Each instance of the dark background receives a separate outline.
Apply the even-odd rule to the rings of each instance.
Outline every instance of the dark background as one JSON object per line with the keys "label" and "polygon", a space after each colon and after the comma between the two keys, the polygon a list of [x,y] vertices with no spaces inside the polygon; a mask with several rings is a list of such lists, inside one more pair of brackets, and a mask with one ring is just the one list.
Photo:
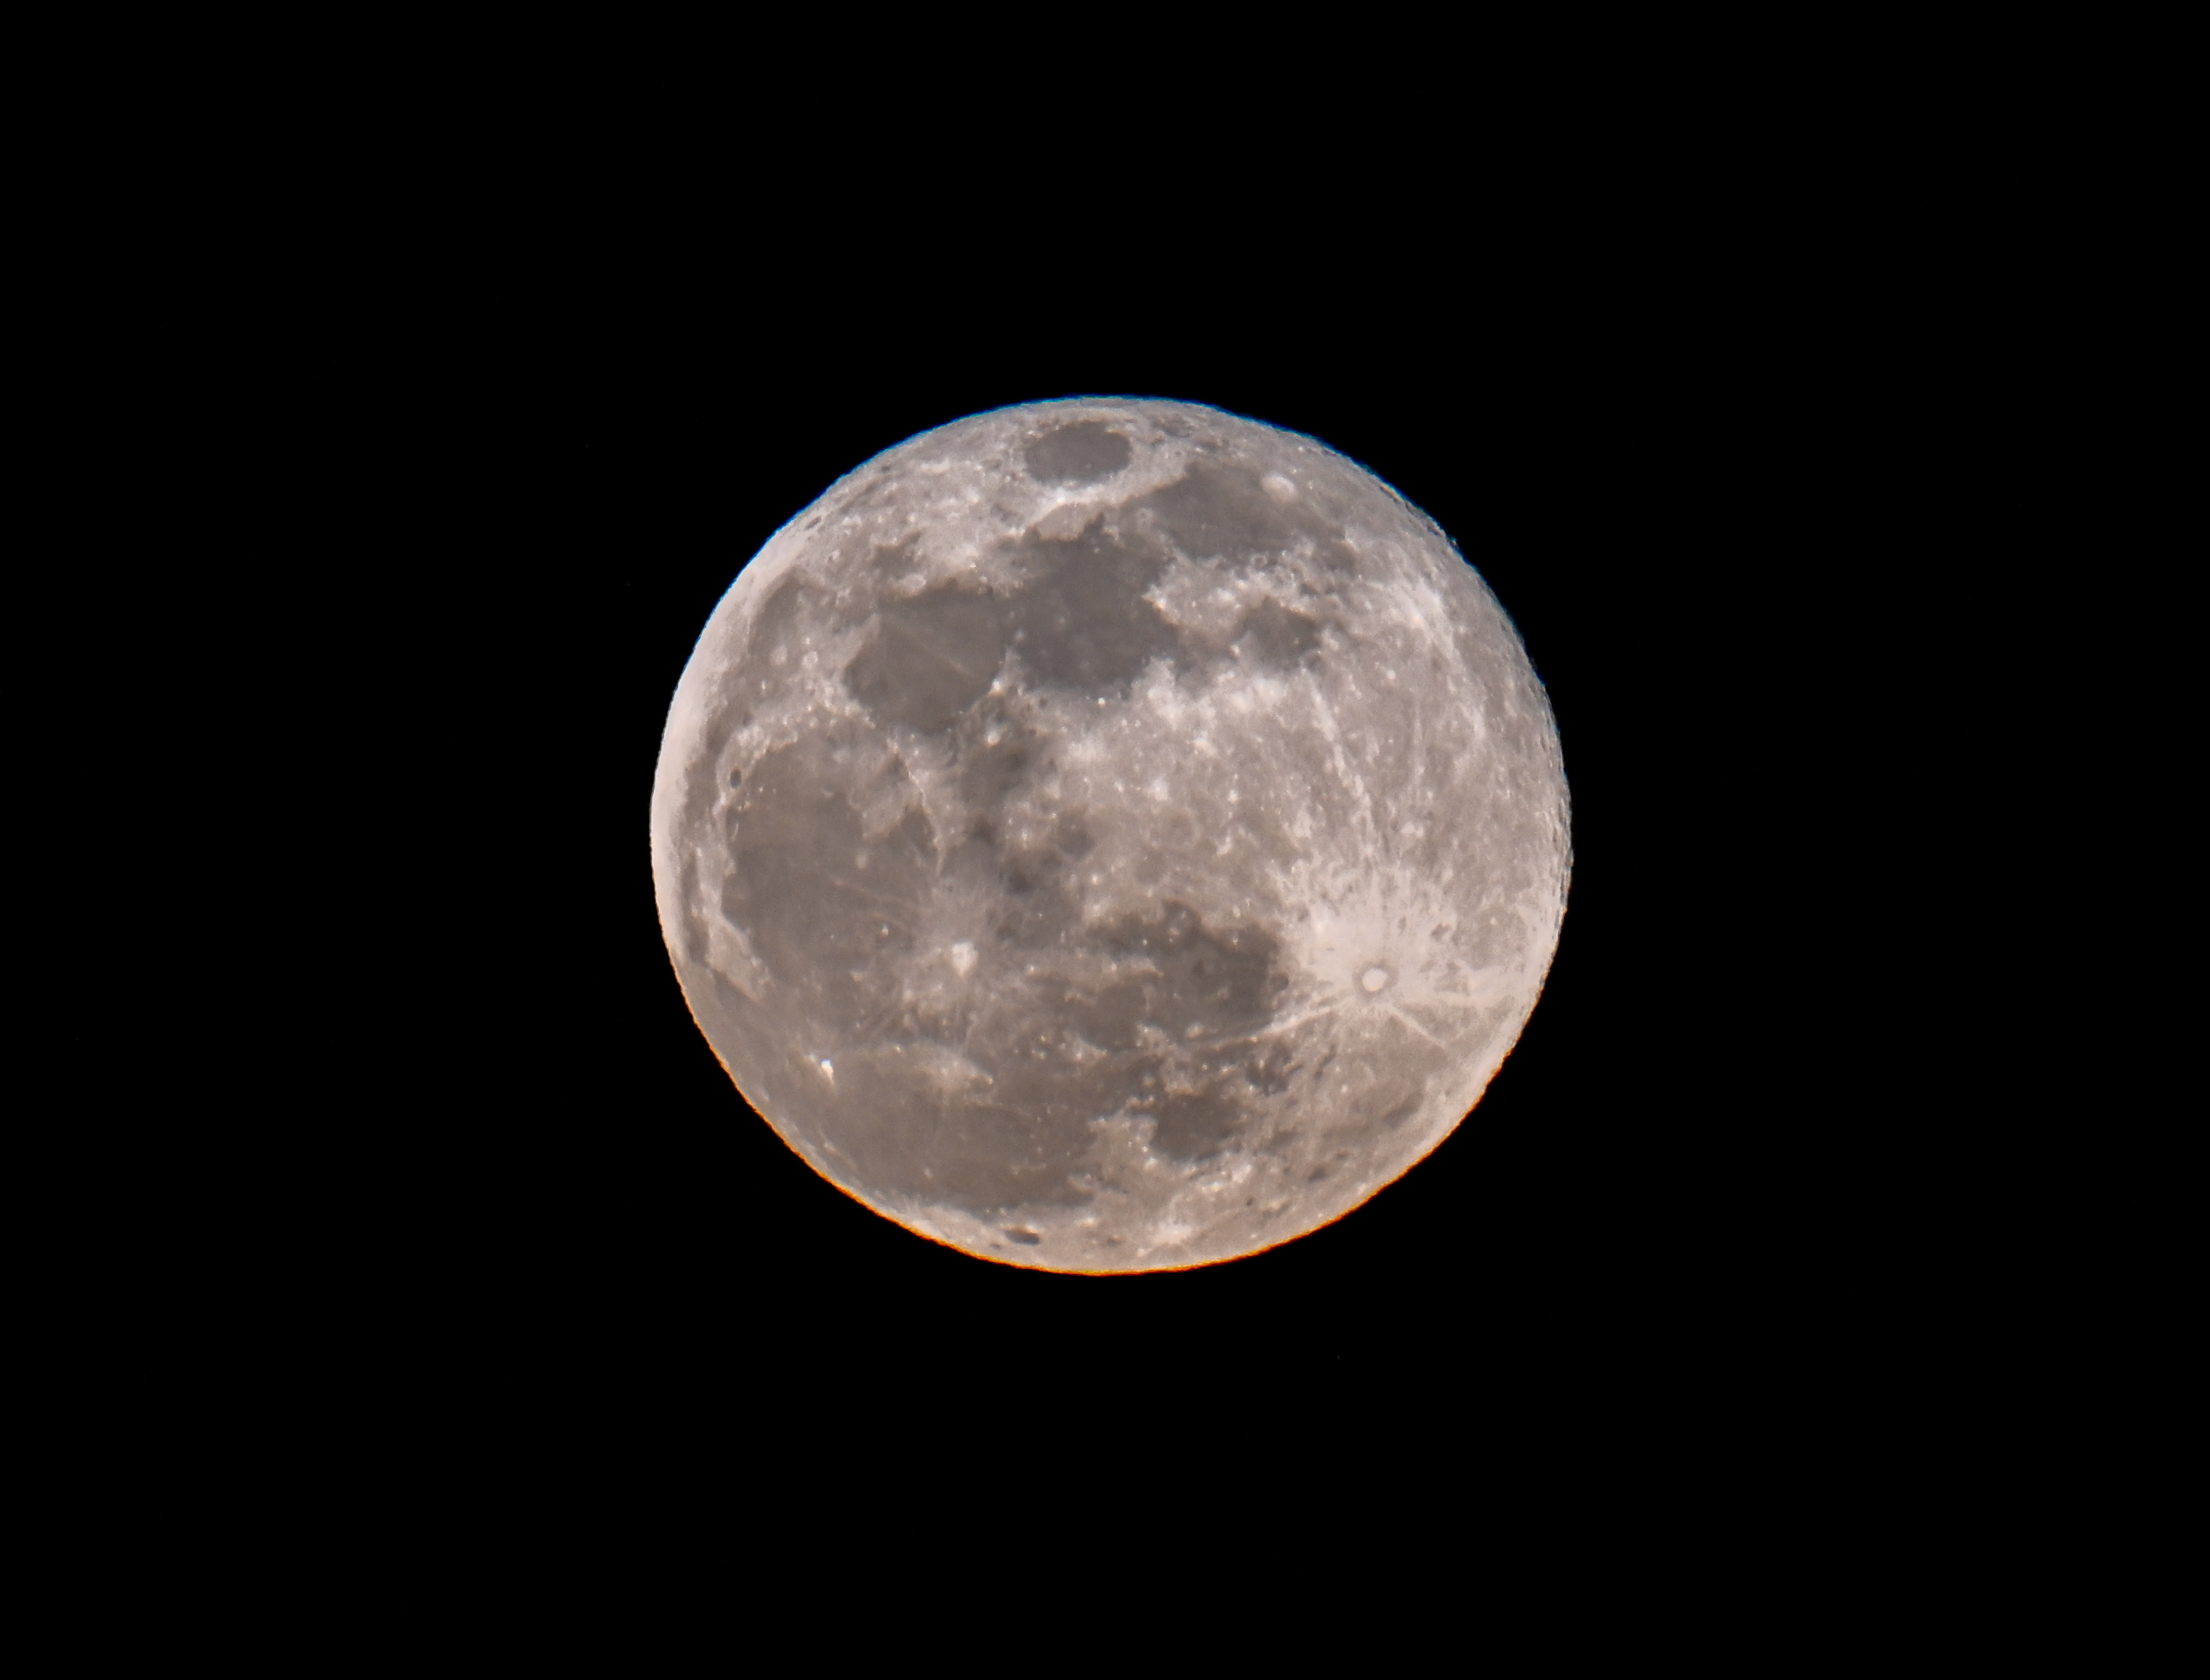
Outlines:
{"label": "dark background", "polygon": [[[747,1385],[832,1373],[893,1383],[1018,1381],[1048,1371],[1114,1393],[1201,1369],[1268,1393],[1301,1382],[1408,1396],[1425,1384],[1511,1381],[1531,1404],[1593,1404],[1591,1387],[1690,1359],[1781,1310],[1821,1147],[1802,1078],[1767,1073],[1801,1048],[1778,945],[1802,938],[1808,910],[1760,885],[1798,817],[1777,785],[1790,613],[1770,579],[1786,506],[1798,559],[1824,538],[1802,518],[1802,453],[1772,400],[1772,358],[1721,352],[1680,312],[1629,317],[1546,282],[1475,306],[1452,293],[1339,311],[1324,297],[1112,329],[979,315],[884,323],[878,336],[800,314],[701,330],[712,312],[693,294],[661,326],[447,367],[444,408],[384,450],[409,490],[378,583],[405,636],[393,680],[405,791],[393,840],[433,905],[408,956],[400,1118],[369,1145],[396,1179],[438,1322],[472,1357],[571,1363],[576,1380],[710,1410]],[[820,1180],[747,1109],[690,1018],[656,926],[647,810],[666,705],[701,626],[745,561],[841,474],[918,432],[1001,404],[1091,392],[1194,400],[1313,435],[1378,473],[1449,531],[1516,622],[1558,716],[1573,800],[1574,873],[1561,941],[1542,1002],[1478,1109],[1429,1159],[1339,1223],[1260,1256],[1186,1273],[1094,1278],[1030,1272],[970,1258],[903,1231]]]}
{"label": "dark background", "polygon": [[[1313,1481],[1529,1461],[1669,1465],[1695,1494],[1694,1442],[1790,1427],[1787,1396],[1842,1393],[1851,1335],[1923,1288],[1923,1231],[1987,1204],[1998,1127],[1969,1067],[1930,1081],[1914,1067],[1963,965],[1944,921],[1985,860],[1925,835],[1939,781],[1984,753],[1995,722],[1929,691],[1983,629],[1913,630],[1943,569],[2001,577],[1985,517],[2037,505],[2026,485],[1924,508],[1974,444],[1982,341],[2023,390],[2038,364],[1985,323],[2007,281],[1937,261],[1980,176],[1961,170],[1923,192],[1917,226],[1884,241],[1899,194],[1836,194],[1754,127],[1714,134],[1717,166],[1682,168],[1639,130],[1587,136],[1566,109],[1435,149],[1449,178],[1406,184],[1412,140],[1316,175],[1258,167],[1246,136],[1159,136],[1143,184],[1023,192],[995,174],[1003,148],[916,140],[830,194],[772,190],[801,140],[688,148],[707,177],[688,194],[661,157],[540,159],[519,130],[489,167],[426,148],[416,172],[388,171],[385,123],[363,125],[371,192],[319,172],[218,217],[196,182],[110,311],[63,347],[70,399],[37,421],[85,459],[64,562],[86,608],[23,633],[81,638],[63,712],[106,706],[75,768],[82,795],[39,813],[65,849],[116,849],[29,885],[102,915],[54,1045],[80,1105],[140,1065],[150,1097],[88,1127],[68,1217],[88,1257],[130,1256],[118,1299],[151,1303],[166,1338],[118,1393],[205,1392],[230,1427],[370,1465],[463,1460],[501,1452],[554,1502],[581,1458],[613,1481],[750,1479],[764,1457],[862,1464],[903,1486],[1090,1484],[1223,1454],[1266,1411],[1305,1433],[1239,1532]],[[1189,1273],[1090,1280],[993,1266],[909,1236],[823,1183],[747,1112],[687,1016],[655,926],[647,806],[667,700],[705,617],[747,557],[840,475],[913,433],[996,405],[1083,393],[1180,397],[1307,432],[1372,468],[1448,530],[1518,623],[1559,718],[1573,801],[1573,894],[1546,995],[1479,1109],[1428,1162],[1336,1225],[1259,1257]],[[1972,1324],[1987,1290],[1967,1275],[1921,1314],[1929,1346]],[[112,636],[126,612],[156,657],[113,698]],[[1857,156],[1864,120],[1834,124],[1833,155]],[[1872,1401],[1908,1414],[1908,1372]]]}

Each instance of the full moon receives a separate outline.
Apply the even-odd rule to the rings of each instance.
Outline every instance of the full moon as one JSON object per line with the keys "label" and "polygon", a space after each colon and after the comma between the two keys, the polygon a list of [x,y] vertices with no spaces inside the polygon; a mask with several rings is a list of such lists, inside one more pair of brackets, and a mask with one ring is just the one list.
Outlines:
{"label": "full moon", "polygon": [[752,1107],[818,1173],[885,1218],[975,1256],[1047,1270],[1106,1273],[1187,1267],[1251,1254],[1336,1220],[1422,1160],[1471,1111],[1530,1017],[1559,937],[1570,867],[1567,789],[1546,694],[1505,612],[1440,529],[1376,477],[1311,438],[1179,402],[1082,399],[997,409],[914,438],[849,474],[771,539],[719,601],[679,682],[664,731],[650,813],[658,915],[685,1000],[713,1049]]}

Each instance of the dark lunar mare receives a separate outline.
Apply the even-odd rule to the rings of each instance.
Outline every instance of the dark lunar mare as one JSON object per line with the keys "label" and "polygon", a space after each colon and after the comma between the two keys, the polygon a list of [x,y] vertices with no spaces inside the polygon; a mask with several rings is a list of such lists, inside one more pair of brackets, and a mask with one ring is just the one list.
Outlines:
{"label": "dark lunar mare", "polygon": [[[1115,521],[1100,511],[1078,535],[1056,539],[1032,531],[1010,546],[1023,583],[1005,594],[943,586],[884,605],[844,677],[853,697],[883,718],[932,733],[945,731],[987,693],[1009,648],[1032,686],[1092,695],[1121,695],[1155,657],[1185,667],[1212,662],[1223,650],[1193,644],[1146,597],[1178,552],[1195,559],[1249,562],[1304,541],[1325,567],[1341,571],[1346,553],[1340,527],[1314,511],[1280,507],[1247,467],[1199,462],[1182,477],[1120,509]],[[1269,601],[1247,613],[1229,640],[1244,656],[1267,665],[1291,665],[1319,645],[1320,619]],[[894,566],[902,550],[894,547],[879,562]]]}
{"label": "dark lunar mare", "polygon": [[[1286,984],[1275,941],[1265,930],[1210,927],[1191,909],[1171,902],[1101,928],[1083,929],[1066,872],[1086,846],[1079,819],[1062,822],[1054,844],[1016,850],[975,834],[941,853],[917,812],[886,837],[866,841],[854,801],[829,780],[832,753],[818,738],[771,752],[739,789],[729,822],[734,866],[722,902],[774,980],[762,1020],[746,1021],[752,1044],[787,1047],[769,1058],[779,1112],[799,1119],[809,1140],[883,1190],[897,1190],[983,1213],[1024,1206],[1080,1203],[1092,1194],[1090,1121],[1120,1111],[1151,1115],[1162,1154],[1196,1160],[1236,1137],[1255,1093],[1280,1089],[1289,1067],[1279,1049],[1253,1038]],[[936,881],[949,880],[998,905],[989,962],[1036,973],[999,977],[985,1001],[947,1022],[901,1009],[898,978],[915,960],[914,929]],[[936,1042],[955,1048],[987,1084],[974,1088],[932,1085],[925,1076]],[[815,1054],[834,1058],[833,1091],[806,1062]],[[764,1012],[724,989],[722,1003],[739,1017]],[[1085,979],[1108,956],[1120,974],[1101,983]]]}
{"label": "dark lunar mare", "polygon": [[1041,482],[1054,484],[1088,484],[1102,481],[1126,468],[1132,455],[1127,438],[1102,421],[1089,420],[1056,427],[1030,442],[1023,450],[1023,462],[1030,475]]}

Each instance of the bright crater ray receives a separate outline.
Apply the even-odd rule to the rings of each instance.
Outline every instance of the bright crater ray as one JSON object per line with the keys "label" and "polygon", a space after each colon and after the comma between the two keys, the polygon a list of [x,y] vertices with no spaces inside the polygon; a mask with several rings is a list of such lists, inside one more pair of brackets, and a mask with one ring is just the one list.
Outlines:
{"label": "bright crater ray", "polygon": [[746,1097],[818,1171],[889,1218],[976,1254],[1057,1270],[1139,1271],[1229,1259],[1304,1233],[1350,1209],[1428,1153],[1475,1104],[1531,1011],[1558,938],[1568,868],[1567,790],[1544,693],[1507,619],[1439,529],[1377,479],[1312,440],[1191,404],[1082,399],[986,413],[909,440],[848,475],[769,542],[718,604],[679,682],[666,728],[652,803],[653,864],[662,928],[693,1015]]}

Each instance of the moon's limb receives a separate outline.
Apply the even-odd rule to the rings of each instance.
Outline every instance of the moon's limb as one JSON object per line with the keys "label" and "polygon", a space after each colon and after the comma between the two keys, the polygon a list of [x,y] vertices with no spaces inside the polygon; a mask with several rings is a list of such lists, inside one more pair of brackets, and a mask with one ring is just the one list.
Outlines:
{"label": "moon's limb", "polygon": [[677,687],[652,803],[653,871],[663,930],[693,1015],[746,1096],[810,1164],[879,1212],[970,1253],[1048,1269],[1120,1272],[1199,1264],[1265,1248],[1337,1218],[1427,1154],[1476,1103],[1535,1004],[1560,931],[1569,864],[1567,784],[1549,704],[1509,620],[1439,529],[1377,479],[1312,440],[1189,404],[1087,399],[993,411],[915,438],[848,475],[769,542],[718,604]]}

